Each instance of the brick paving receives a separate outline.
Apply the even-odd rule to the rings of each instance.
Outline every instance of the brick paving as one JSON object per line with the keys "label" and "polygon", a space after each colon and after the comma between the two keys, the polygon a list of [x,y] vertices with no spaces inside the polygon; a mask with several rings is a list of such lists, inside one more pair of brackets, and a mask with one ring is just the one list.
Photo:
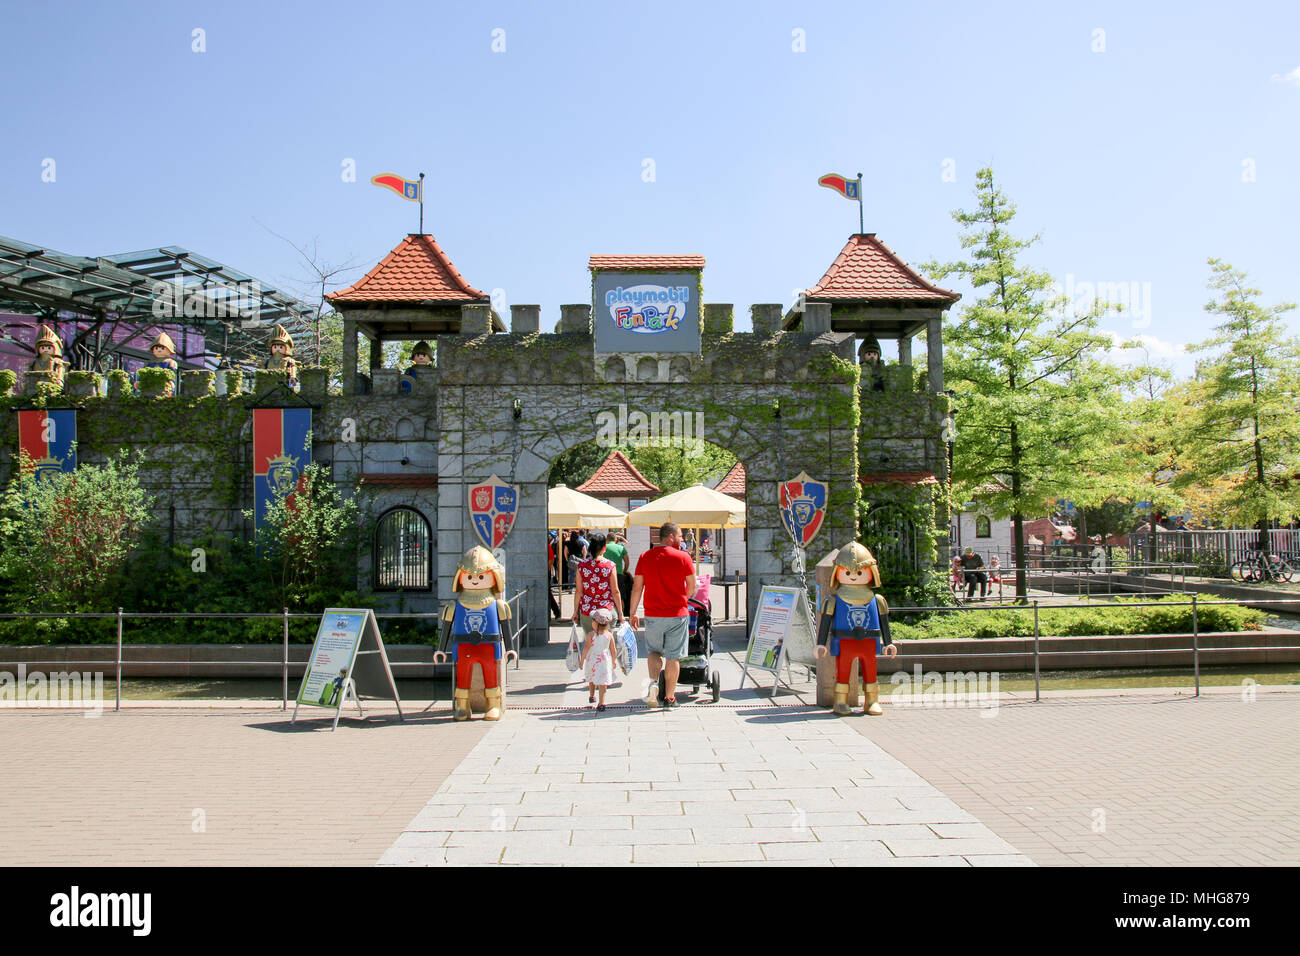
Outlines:
{"label": "brick paving", "polygon": [[[7,772],[0,778],[0,865],[372,865],[488,729],[482,722],[449,730],[450,716],[444,708],[435,716],[408,713],[407,723],[343,720],[335,733],[322,718],[301,718],[292,729],[281,710],[186,710],[129,710],[89,719],[73,711],[21,710],[0,713],[0,751],[9,755]],[[195,832],[196,810],[204,811],[205,832]],[[367,713],[384,714],[383,706],[367,704]]]}
{"label": "brick paving", "polygon": [[1300,857],[1300,693],[1261,691],[1245,702],[1240,692],[1204,694],[1200,699],[1157,692],[1130,695],[1053,696],[1040,702],[1003,703],[990,718],[977,709],[890,707],[882,719],[849,721],[853,728],[899,760],[1040,865],[1296,866]]}

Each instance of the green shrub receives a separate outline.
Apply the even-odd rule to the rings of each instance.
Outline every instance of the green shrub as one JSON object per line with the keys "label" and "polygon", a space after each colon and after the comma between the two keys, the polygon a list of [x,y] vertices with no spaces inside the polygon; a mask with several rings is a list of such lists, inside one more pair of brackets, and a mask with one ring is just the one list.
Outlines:
{"label": "green shrub", "polygon": [[108,398],[121,398],[130,396],[132,392],[130,378],[126,370],[116,369],[109,372],[108,377]]}
{"label": "green shrub", "polygon": [[175,392],[176,373],[172,370],[165,368],[140,368],[137,373],[137,380],[142,397],[156,396],[160,397]]}
{"label": "green shrub", "polygon": [[[892,604],[901,607],[952,607],[956,602],[947,578],[936,574],[931,574],[924,584],[906,585],[899,589],[890,589],[888,597]],[[908,621],[918,618],[916,614],[899,615],[901,620]]]}
{"label": "green shrub", "polygon": [[[1153,606],[1138,607],[1132,605],[1154,603],[1142,598],[1119,599],[1113,604],[1092,604],[1083,606],[1039,608],[1040,636],[1106,636],[1192,633],[1192,609],[1190,605],[1177,606],[1186,599],[1180,596],[1161,597]],[[893,626],[893,636],[900,640],[1014,637],[1031,637],[1033,633],[1033,608],[931,614],[917,624],[899,623]],[[1217,604],[1197,607],[1197,624],[1202,633],[1261,630],[1265,617],[1264,612],[1240,606]]]}
{"label": "green shrub", "polygon": [[[101,611],[114,595],[113,583],[138,541],[147,519],[150,500],[137,479],[140,460],[120,455],[101,466],[81,465],[74,473],[48,472],[40,475],[20,469],[6,488],[0,510],[0,575],[5,585],[5,607],[17,611]],[[58,628],[53,623],[43,629]]]}
{"label": "green shrub", "polygon": [[[95,470],[83,465],[74,484],[56,476],[36,483],[15,480],[0,518],[0,606],[17,611],[127,612],[222,614],[270,613],[270,618],[126,618],[123,631],[124,643],[173,644],[281,643],[283,635],[282,607],[313,616],[290,620],[290,642],[311,643],[316,632],[319,614],[327,607],[364,607],[374,605],[375,595],[356,590],[357,521],[355,507],[341,502],[317,466],[309,466],[293,507],[273,506],[262,549],[225,531],[169,544],[164,531],[139,527],[145,516],[134,496],[134,462],[128,466],[112,463],[118,483],[106,491]],[[29,619],[0,622],[0,644],[112,644],[116,638],[116,621],[108,619]],[[381,623],[386,640],[435,643],[438,635],[437,621],[396,620]],[[57,505],[65,516],[60,522],[44,520]],[[47,504],[45,488],[65,490]],[[130,530],[129,549],[122,544]]]}
{"label": "green shrub", "polygon": [[[89,610],[113,612],[119,606],[130,612],[163,613],[270,613],[271,618],[126,618],[122,640],[128,644],[279,644],[283,638],[281,594],[273,576],[278,569],[273,557],[263,557],[252,544],[225,534],[196,539],[168,548],[164,533],[154,530],[144,534],[137,549],[110,584],[111,594]],[[114,619],[43,619],[0,622],[0,644],[110,644],[117,638]],[[355,590],[347,573],[320,578],[290,612],[311,614],[312,618],[290,619],[290,643],[309,644],[315,637],[319,614],[327,607],[364,607],[373,605],[375,595]],[[437,621],[396,620],[380,622],[386,642],[436,643]],[[339,553],[339,567],[354,558]],[[55,610],[32,605],[31,610]]]}

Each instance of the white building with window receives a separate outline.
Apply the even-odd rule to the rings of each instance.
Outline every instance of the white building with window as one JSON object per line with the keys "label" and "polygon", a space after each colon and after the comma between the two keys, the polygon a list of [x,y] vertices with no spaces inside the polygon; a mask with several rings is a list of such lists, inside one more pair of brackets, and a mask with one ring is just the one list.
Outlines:
{"label": "white building with window", "polygon": [[962,553],[968,546],[987,563],[992,556],[997,555],[1005,567],[1013,564],[1012,558],[1013,548],[1011,518],[997,518],[976,499],[965,503],[954,510],[949,532],[951,547],[956,553]]}

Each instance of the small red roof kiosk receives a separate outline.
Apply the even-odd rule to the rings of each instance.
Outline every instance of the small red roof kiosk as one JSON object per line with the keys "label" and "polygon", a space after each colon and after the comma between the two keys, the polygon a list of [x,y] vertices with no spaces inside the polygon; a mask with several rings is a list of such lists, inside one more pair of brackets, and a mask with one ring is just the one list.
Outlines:
{"label": "small red roof kiosk", "polygon": [[382,366],[382,346],[385,341],[412,341],[432,338],[438,334],[464,335],[506,331],[504,324],[492,309],[489,296],[470,285],[448,258],[431,234],[409,234],[378,265],[351,286],[325,296],[344,315],[344,394],[355,394],[364,378],[345,373],[357,367],[357,333],[364,334],[370,343],[370,367],[372,371]]}
{"label": "small red roof kiosk", "polygon": [[[912,365],[912,337],[922,331],[927,333],[927,367],[930,392],[937,393],[943,391],[941,314],[960,299],[960,295],[934,286],[920,276],[872,233],[852,235],[820,281],[805,293],[804,303],[830,305],[830,331],[854,333],[860,340],[869,337],[897,340],[900,365]],[[787,330],[817,331],[803,326],[804,312],[795,309],[786,315],[783,327]]]}

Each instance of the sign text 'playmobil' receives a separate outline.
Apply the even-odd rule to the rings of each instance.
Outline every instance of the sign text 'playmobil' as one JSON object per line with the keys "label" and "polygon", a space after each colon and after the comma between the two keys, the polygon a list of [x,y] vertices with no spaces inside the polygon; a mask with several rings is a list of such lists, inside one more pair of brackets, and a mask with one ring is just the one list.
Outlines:
{"label": "sign text 'playmobil'", "polygon": [[593,320],[596,353],[698,352],[701,346],[700,329],[699,272],[635,272],[597,271],[594,278]]}

